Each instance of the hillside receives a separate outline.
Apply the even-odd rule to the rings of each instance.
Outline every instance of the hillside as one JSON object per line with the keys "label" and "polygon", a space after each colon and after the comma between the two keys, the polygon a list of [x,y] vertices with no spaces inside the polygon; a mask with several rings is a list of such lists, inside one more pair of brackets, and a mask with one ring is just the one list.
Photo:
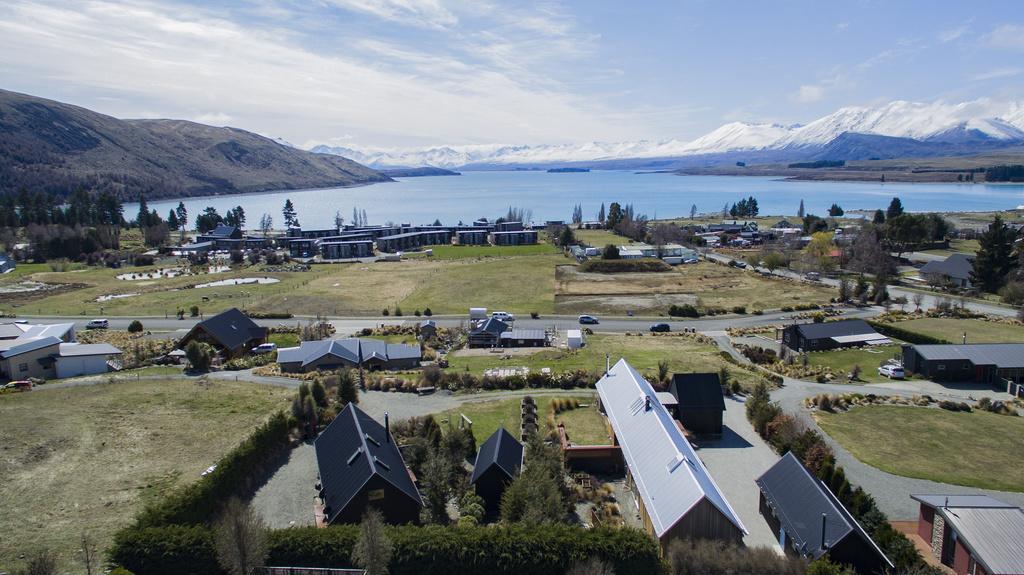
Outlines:
{"label": "hillside", "polygon": [[236,128],[210,126],[182,120],[121,120],[80,107],[0,89],[0,193],[26,188],[66,194],[78,187],[115,190],[125,201],[135,200],[142,191],[151,199],[171,197],[244,193],[270,190],[345,186],[384,181],[391,178],[344,157],[316,154],[279,144],[268,138]]}

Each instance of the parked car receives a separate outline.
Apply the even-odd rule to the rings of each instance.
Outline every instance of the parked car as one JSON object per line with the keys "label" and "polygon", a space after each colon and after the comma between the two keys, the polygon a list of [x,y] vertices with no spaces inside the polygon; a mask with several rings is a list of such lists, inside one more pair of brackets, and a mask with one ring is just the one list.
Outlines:
{"label": "parked car", "polygon": [[820,281],[821,277],[819,272],[807,272],[804,277],[809,281]]}
{"label": "parked car", "polygon": [[19,391],[31,391],[33,387],[31,382],[27,380],[16,380],[8,383],[3,386],[3,389],[9,389]]}
{"label": "parked car", "polygon": [[695,257],[687,257],[682,260],[681,264],[695,264],[699,263],[699,259]]}
{"label": "parked car", "polygon": [[878,372],[879,375],[892,379],[903,379],[905,376],[904,368],[902,366],[893,364],[887,364],[879,367]]}
{"label": "parked car", "polygon": [[654,324],[649,327],[650,332],[670,332],[671,330],[669,323],[658,323]]}
{"label": "parked car", "polygon": [[256,347],[251,349],[251,353],[256,354],[261,354],[273,352],[277,350],[277,344],[275,343],[270,342],[261,344]]}
{"label": "parked car", "polygon": [[515,317],[512,313],[501,311],[492,312],[491,317],[498,320],[505,321],[514,321]]}
{"label": "parked car", "polygon": [[109,329],[109,323],[107,319],[93,319],[88,322],[85,329]]}
{"label": "parked car", "polygon": [[578,319],[579,324],[598,324],[599,322],[598,318],[590,315],[580,315]]}

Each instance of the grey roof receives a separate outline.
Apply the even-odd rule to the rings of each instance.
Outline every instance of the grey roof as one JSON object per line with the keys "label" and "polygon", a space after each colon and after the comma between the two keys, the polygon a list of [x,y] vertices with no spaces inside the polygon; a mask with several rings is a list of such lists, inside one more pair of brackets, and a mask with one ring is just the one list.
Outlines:
{"label": "grey roof", "polygon": [[17,324],[13,323],[2,323],[0,326],[0,339],[16,338],[22,336],[25,330]]}
{"label": "grey roof", "polygon": [[26,338],[55,337],[62,339],[75,329],[75,323],[60,323],[56,324],[37,324],[23,325],[24,333],[21,337]]}
{"label": "grey roof", "polygon": [[382,236],[378,238],[378,241],[384,241],[418,236],[428,234],[435,234],[440,232],[442,233],[446,232],[450,233],[450,231],[445,228],[439,228],[431,230],[406,232],[388,236]]}
{"label": "grey roof", "polygon": [[427,327],[436,328],[437,326],[435,321],[433,320],[424,320],[420,322],[420,327],[422,328]]}
{"label": "grey roof", "polygon": [[656,536],[660,538],[703,500],[707,500],[744,534],[747,530],[665,407],[657,400],[654,388],[632,367],[622,358],[596,385],[602,403],[653,526]]}
{"label": "grey roof", "polygon": [[527,340],[545,340],[547,337],[546,332],[542,329],[515,329],[501,333],[500,339]]}
{"label": "grey roof", "polygon": [[419,345],[412,345],[389,343],[381,340],[356,338],[345,338],[345,339],[311,341],[304,341],[298,347],[284,348],[278,350],[278,363],[300,363],[303,367],[321,359],[326,355],[331,355],[355,364],[376,358],[386,361],[417,358],[421,358],[421,351]]}
{"label": "grey roof", "polygon": [[985,344],[951,344],[917,345],[913,346],[914,350],[922,357],[927,360],[968,360],[977,365],[994,365],[1004,369],[1019,368],[1024,368],[1024,343],[989,343]]}
{"label": "grey roof", "polygon": [[517,475],[522,465],[524,446],[517,440],[503,427],[499,427],[480,447],[474,466],[471,482],[475,484],[480,477],[491,467],[498,467],[507,478],[512,479]]}
{"label": "grey roof", "polygon": [[116,347],[108,343],[87,344],[73,343],[61,343],[59,347],[59,353],[61,357],[85,356],[106,355],[115,355],[122,354],[122,351]]}
{"label": "grey roof", "polygon": [[806,339],[827,339],[829,338],[853,335],[874,334],[883,339],[868,323],[861,319],[849,319],[831,322],[798,324],[796,328]]}
{"label": "grey roof", "polygon": [[225,239],[229,238],[236,233],[237,227],[223,224],[218,224],[216,228],[204,235]]}
{"label": "grey roof", "polygon": [[930,261],[920,268],[919,273],[924,275],[935,274],[946,276],[957,279],[970,280],[974,258],[966,254],[957,253],[949,256],[944,260],[936,260]]}
{"label": "grey roof", "polygon": [[[822,482],[811,474],[791,451],[782,458],[755,481],[768,502],[772,507],[787,535],[792,541],[794,546],[802,555],[817,559],[850,535],[860,538],[869,544],[887,565],[893,565],[853,517]],[[822,549],[822,519],[825,515],[825,547]]]}
{"label": "grey roof", "polygon": [[723,390],[717,373],[688,373],[684,374],[674,374],[668,390],[676,399],[679,408],[725,410]]}
{"label": "grey roof", "polygon": [[407,495],[419,506],[422,502],[395,441],[384,427],[351,402],[343,410],[314,441],[314,446],[323,494],[327,522],[331,523],[374,476],[379,476]]}
{"label": "grey roof", "polygon": [[1024,574],[1024,510],[987,496],[977,496],[911,495],[914,499],[933,507],[958,534],[960,539],[990,575]]}
{"label": "grey roof", "polygon": [[205,330],[207,334],[227,349],[232,350],[239,348],[251,340],[265,337],[268,329],[260,326],[242,312],[236,308],[232,308],[205,320],[193,327],[185,337],[187,338],[198,330]]}
{"label": "grey roof", "polygon": [[0,358],[6,359],[37,350],[63,343],[60,338],[51,336],[39,338],[30,339],[12,346],[7,349],[0,352]]}
{"label": "grey roof", "polygon": [[482,333],[488,333],[496,336],[510,329],[510,326],[504,322],[493,317],[490,317],[481,325],[470,332],[470,335]]}

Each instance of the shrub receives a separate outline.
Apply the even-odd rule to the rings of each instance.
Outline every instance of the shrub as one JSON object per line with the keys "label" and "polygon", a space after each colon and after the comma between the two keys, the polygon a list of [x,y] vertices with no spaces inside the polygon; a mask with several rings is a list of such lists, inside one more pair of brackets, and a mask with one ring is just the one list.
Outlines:
{"label": "shrub", "polygon": [[129,325],[127,331],[130,333],[141,333],[144,329],[142,322],[138,320],[133,320]]}
{"label": "shrub", "polygon": [[947,340],[926,335],[911,331],[891,324],[874,321],[867,321],[868,324],[879,333],[888,337],[899,339],[909,343],[921,345],[934,344],[947,344],[952,343]]}
{"label": "shrub", "polygon": [[244,253],[239,250],[231,250],[229,253],[230,260],[232,264],[240,264],[244,263]]}
{"label": "shrub", "polygon": [[200,311],[198,306],[193,304],[190,308],[190,316],[193,317],[197,317],[200,315]]}
{"label": "shrub", "polygon": [[539,313],[535,311],[530,312],[531,319],[538,319],[539,317]]}
{"label": "shrub", "polygon": [[155,258],[150,255],[139,254],[134,257],[134,265],[138,267],[152,266],[155,262]]}
{"label": "shrub", "polygon": [[645,258],[641,259],[631,259],[627,260],[617,259],[592,259],[585,262],[579,266],[579,271],[587,273],[624,273],[647,272],[660,272],[671,271],[672,267],[661,260],[653,258]]}
{"label": "shrub", "polygon": [[687,317],[696,318],[701,315],[697,308],[690,304],[686,304],[678,305],[674,304],[669,307],[668,314],[672,317]]}
{"label": "shrub", "polygon": [[423,314],[423,315],[427,317],[431,317],[433,314],[432,315],[432,310],[428,307],[424,309]]}
{"label": "shrub", "polygon": [[676,540],[669,545],[666,555],[670,575],[731,575],[739,573],[756,573],[760,575],[802,575],[804,571],[804,564],[801,560],[778,554],[766,547],[752,548],[740,547],[736,545],[719,541],[703,540]]}
{"label": "shrub", "polygon": [[386,317],[390,315],[388,308],[384,308],[382,311],[382,316],[384,316]]}
{"label": "shrub", "polygon": [[400,307],[398,306],[397,305],[394,312],[394,316],[399,317],[403,316],[403,313]]}
{"label": "shrub", "polygon": [[746,306],[743,305],[739,305],[732,308],[732,312],[736,314],[745,314],[747,313]]}
{"label": "shrub", "polygon": [[416,317],[420,317],[421,315],[421,311],[418,309],[417,308],[414,312],[414,316]]}
{"label": "shrub", "polygon": [[211,354],[208,345],[194,341],[190,341],[185,350],[186,357],[192,369],[201,372],[208,371],[211,363]]}
{"label": "shrub", "polygon": [[1011,305],[1018,306],[1024,305],[1024,282],[1010,282],[999,291],[999,293],[1003,302]]}

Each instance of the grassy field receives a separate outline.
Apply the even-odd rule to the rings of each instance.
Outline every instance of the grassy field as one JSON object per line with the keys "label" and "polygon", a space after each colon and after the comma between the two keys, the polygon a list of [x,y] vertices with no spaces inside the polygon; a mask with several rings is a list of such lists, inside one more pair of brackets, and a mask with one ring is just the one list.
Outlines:
{"label": "grassy field", "polygon": [[516,246],[466,246],[454,245],[432,246],[433,258],[438,259],[457,259],[472,258],[525,256],[536,255],[557,254],[561,251],[550,244],[544,243]]}
{"label": "grassy field", "polygon": [[579,273],[575,267],[560,266],[556,274],[556,310],[560,313],[608,313],[623,314],[627,311],[643,314],[665,313],[671,304],[688,304],[728,308],[743,305],[750,311],[757,309],[773,309],[800,303],[824,303],[834,296],[834,290],[827,287],[764,277],[747,271],[705,262],[677,266],[670,272],[605,274]]}
{"label": "grassy field", "polygon": [[618,235],[609,230],[597,229],[574,229],[573,232],[577,240],[593,247],[602,248],[608,244],[619,245],[626,244],[630,242],[628,238]]}
{"label": "grassy field", "polygon": [[860,460],[875,467],[894,474],[980,488],[1017,491],[1024,491],[1024,467],[1020,463],[1018,455],[1024,450],[1024,418],[998,415],[985,412],[959,413],[938,409],[892,406],[856,407],[849,412],[837,414],[820,413],[816,416],[821,427]]}
{"label": "grassy field", "polygon": [[[832,351],[814,352],[808,354],[810,364],[832,367],[833,372],[841,376],[850,373],[855,365],[859,365],[861,369],[860,379],[865,382],[876,383],[890,381],[885,377],[878,375],[877,369],[885,360],[900,356],[900,345],[886,345],[860,348],[852,348]],[[836,381],[842,383],[846,382],[845,377],[841,377]]]}
{"label": "grassy field", "polygon": [[596,398],[585,406],[581,405],[579,408],[562,412],[556,418],[556,422],[564,424],[569,440],[573,443],[581,445],[603,445],[611,443],[605,417],[597,410],[597,403]]}
{"label": "grassy field", "polygon": [[[473,422],[473,433],[479,446],[501,426],[518,438],[521,419],[520,411],[521,397],[506,399],[465,403],[457,408],[433,415],[444,430],[448,420],[454,426],[458,425],[463,414]],[[593,401],[576,397],[583,403],[587,403],[592,406],[564,412],[558,417],[558,421],[565,421],[567,431],[577,443],[584,443],[584,439],[597,443],[605,443],[603,417],[596,411],[596,393]],[[537,403],[538,419],[544,432],[548,415],[551,411],[551,401],[555,397],[546,395],[539,395],[534,397]]]}
{"label": "grassy field", "polygon": [[268,342],[277,344],[276,345],[280,348],[294,347],[300,345],[300,339],[298,334],[292,333],[273,333],[268,336]]}
{"label": "grassy field", "polygon": [[944,249],[924,250],[923,253],[945,256],[951,255],[955,253],[960,253],[975,254],[978,250],[980,246],[978,240],[967,240],[955,239],[950,241],[950,245],[949,249]]}
{"label": "grassy field", "polygon": [[49,548],[59,553],[63,564],[68,566],[80,535],[88,531],[101,550],[109,546],[114,531],[130,522],[145,502],[198,478],[201,472],[234,446],[273,411],[287,408],[292,392],[274,387],[224,381],[202,386],[191,380],[170,379],[93,385],[0,396],[0,417],[4,432],[0,469],[0,525],[0,567],[14,568],[16,556],[36,548]]}
{"label": "grassy field", "polygon": [[1024,326],[978,320],[947,318],[921,318],[896,323],[898,327],[922,334],[945,339],[954,343],[960,343],[964,332],[967,332],[967,342],[974,343],[1024,342]]}
{"label": "grassy field", "polygon": [[587,337],[587,345],[580,350],[569,350],[562,348],[548,348],[531,354],[515,356],[507,360],[501,359],[501,354],[469,355],[449,354],[449,370],[467,370],[478,374],[489,368],[526,366],[535,371],[548,366],[554,372],[583,369],[602,373],[605,367],[605,353],[609,354],[612,364],[624,357],[635,368],[646,374],[656,372],[658,362],[666,359],[672,372],[717,372],[720,367],[729,366],[734,375],[742,381],[754,380],[754,376],[733,366],[721,358],[716,347],[698,343],[686,337],[669,335],[652,335],[634,336],[603,334],[597,334]]}

